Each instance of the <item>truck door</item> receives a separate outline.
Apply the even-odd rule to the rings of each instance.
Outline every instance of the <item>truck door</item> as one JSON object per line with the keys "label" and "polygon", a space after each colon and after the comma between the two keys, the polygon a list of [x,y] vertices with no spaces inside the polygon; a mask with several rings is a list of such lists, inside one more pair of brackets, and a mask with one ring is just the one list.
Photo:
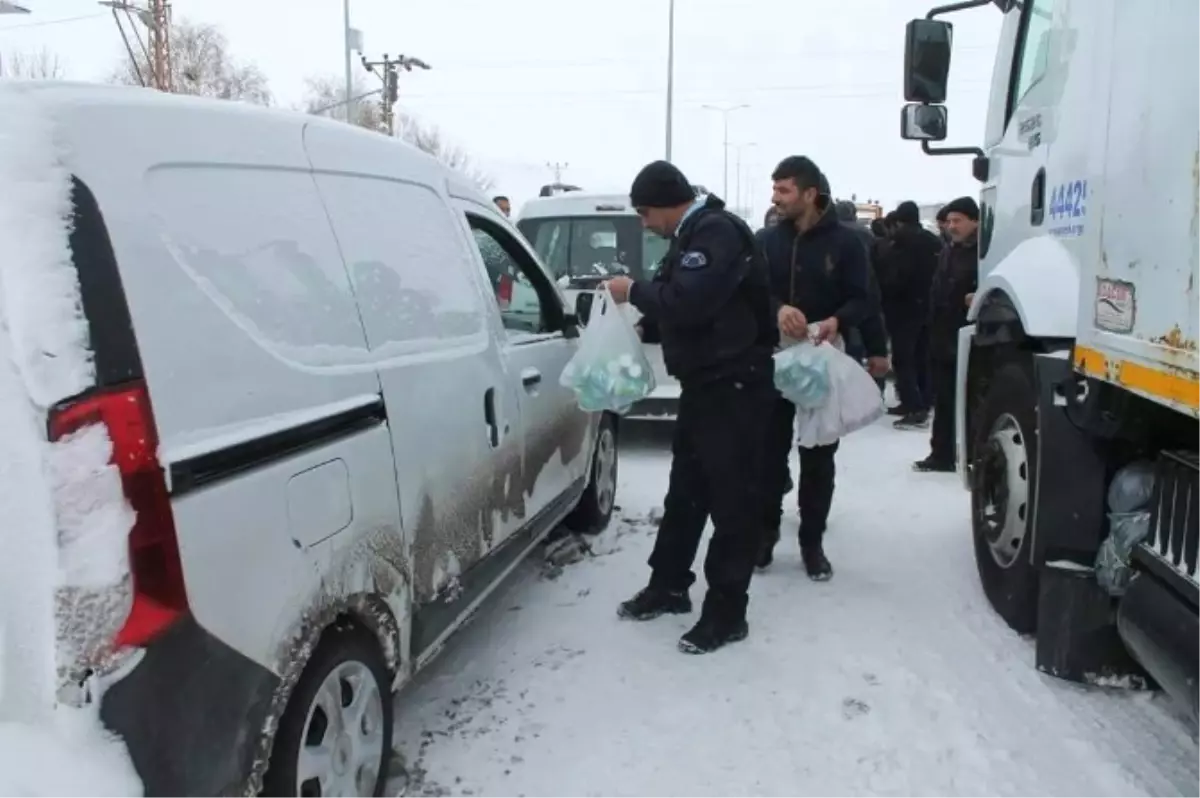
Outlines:
{"label": "truck door", "polygon": [[1052,192],[1056,183],[1055,176],[1046,173],[1058,92],[1052,82],[1045,79],[1050,56],[1056,8],[1063,0],[1029,0],[1008,13],[1002,32],[1000,50],[1010,54],[1011,70],[996,69],[987,125],[987,149],[990,162],[989,176],[981,192],[981,221],[979,233],[980,278],[1023,241],[1046,233],[1050,225]]}

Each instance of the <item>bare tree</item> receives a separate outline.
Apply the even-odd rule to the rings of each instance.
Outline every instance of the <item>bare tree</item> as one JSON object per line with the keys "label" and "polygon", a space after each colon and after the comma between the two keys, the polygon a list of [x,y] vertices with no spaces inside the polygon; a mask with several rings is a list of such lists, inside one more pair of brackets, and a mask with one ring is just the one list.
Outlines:
{"label": "bare tree", "polygon": [[[336,119],[344,119],[344,108],[346,101],[344,81],[330,76],[317,76],[305,78],[305,94],[301,109],[310,114],[326,115]],[[379,132],[384,131],[382,109],[378,101],[371,98],[365,98],[353,103],[352,123],[367,129]],[[352,99],[371,92],[364,80],[356,77],[352,86]]]}
{"label": "bare tree", "polygon": [[410,114],[398,118],[397,135],[419,149],[431,155],[449,167],[462,173],[474,182],[482,191],[487,191],[495,185],[494,179],[478,165],[464,148],[448,140],[438,127],[422,122]]}
{"label": "bare tree", "polygon": [[0,76],[30,79],[60,79],[64,77],[65,70],[58,55],[44,48],[39,51],[31,53],[25,52],[17,52],[10,55],[0,62]]}
{"label": "bare tree", "polygon": [[[261,105],[271,105],[272,97],[266,76],[255,64],[238,62],[230,54],[228,40],[220,28],[214,25],[181,20],[171,25],[172,87],[179,93],[224,99],[239,100]],[[126,60],[113,76],[114,82],[140,86],[142,76],[149,76],[152,72],[146,52],[135,47],[136,64]]]}

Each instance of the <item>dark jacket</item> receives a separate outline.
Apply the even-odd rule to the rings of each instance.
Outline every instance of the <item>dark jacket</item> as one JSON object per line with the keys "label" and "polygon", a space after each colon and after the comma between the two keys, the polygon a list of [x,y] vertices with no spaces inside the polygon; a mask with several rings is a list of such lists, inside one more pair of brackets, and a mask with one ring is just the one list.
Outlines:
{"label": "dark jacket", "polygon": [[666,369],[685,387],[726,377],[747,378],[758,374],[770,380],[773,366],[771,358],[778,341],[776,315],[771,308],[765,261],[752,233],[742,220],[725,211],[723,201],[710,195],[703,207],[686,218],[674,237],[659,269],[651,281],[636,281],[630,291],[630,302],[643,313],[647,340],[660,340]]}
{"label": "dark jacket", "polygon": [[893,328],[907,325],[920,327],[930,315],[929,298],[934,273],[937,267],[943,244],[938,237],[918,225],[900,224],[893,233],[883,262],[879,265],[884,313]]}
{"label": "dark jacket", "polygon": [[942,251],[932,283],[929,299],[930,312],[929,325],[930,353],[934,360],[948,364],[954,362],[957,356],[958,332],[967,322],[966,296],[976,291],[978,275],[978,251],[976,238],[963,243],[947,245]]}
{"label": "dark jacket", "polygon": [[841,223],[861,241],[868,254],[868,275],[870,296],[872,311],[857,328],[864,354],[868,357],[886,357],[889,353],[887,335],[882,314],[882,299],[881,290],[874,267],[873,255],[876,239],[867,229],[855,222],[844,221]]}
{"label": "dark jacket", "polygon": [[758,232],[758,237],[767,260],[770,278],[773,311],[777,314],[780,307],[786,303],[800,309],[811,324],[836,316],[842,332],[861,325],[872,312],[868,255],[858,236],[840,223],[831,205],[815,225],[803,233],[798,233],[794,223],[784,222]]}

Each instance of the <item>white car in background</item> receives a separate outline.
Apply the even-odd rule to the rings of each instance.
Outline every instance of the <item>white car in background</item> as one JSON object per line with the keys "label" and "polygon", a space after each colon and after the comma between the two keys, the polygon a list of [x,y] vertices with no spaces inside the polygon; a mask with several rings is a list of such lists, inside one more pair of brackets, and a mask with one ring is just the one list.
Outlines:
{"label": "white car in background", "polygon": [[[557,195],[540,197],[529,201],[521,208],[516,225],[550,270],[570,302],[577,302],[578,295],[593,292],[606,278],[624,274],[635,279],[649,279],[653,277],[668,249],[668,241],[644,229],[627,195],[588,193],[580,191],[567,191]],[[657,387],[651,395],[634,406],[627,417],[645,419],[672,419],[677,411],[680,388],[678,381],[666,374],[660,344],[646,344],[646,353],[654,368]]]}

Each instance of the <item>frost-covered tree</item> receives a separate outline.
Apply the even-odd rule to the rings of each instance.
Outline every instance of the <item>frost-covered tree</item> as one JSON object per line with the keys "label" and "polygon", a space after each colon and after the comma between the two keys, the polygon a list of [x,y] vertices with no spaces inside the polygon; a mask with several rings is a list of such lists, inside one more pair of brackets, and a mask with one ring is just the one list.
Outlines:
{"label": "frost-covered tree", "polygon": [[65,70],[58,55],[44,48],[35,52],[16,52],[5,56],[0,62],[0,77],[31,79],[62,79],[65,75]]}
{"label": "frost-covered tree", "polygon": [[[172,88],[178,93],[223,99],[240,100],[261,105],[271,105],[272,97],[265,74],[255,64],[240,62],[231,55],[228,40],[220,28],[214,25],[180,20],[171,26]],[[113,76],[113,81],[131,85],[141,85],[144,79],[148,85],[152,71],[145,52],[135,48],[136,61],[130,62],[127,57]]]}

